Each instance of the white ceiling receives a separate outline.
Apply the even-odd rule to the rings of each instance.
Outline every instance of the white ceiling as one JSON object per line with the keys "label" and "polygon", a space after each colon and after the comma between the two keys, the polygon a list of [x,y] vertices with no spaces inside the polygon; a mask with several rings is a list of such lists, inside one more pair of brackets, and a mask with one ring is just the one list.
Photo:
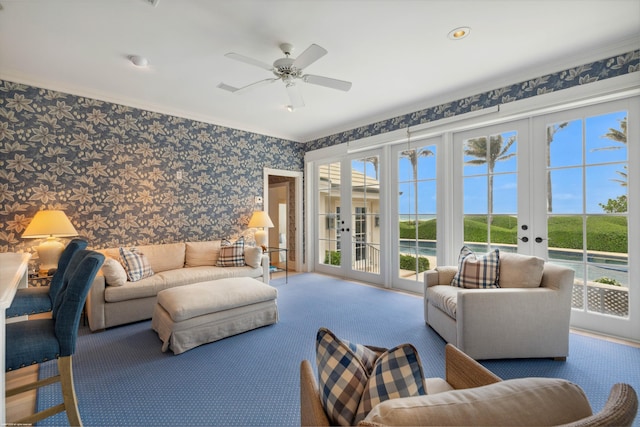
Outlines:
{"label": "white ceiling", "polygon": [[[0,78],[254,132],[303,142],[567,68],[640,47],[640,0],[183,0],[159,0],[154,8],[148,0],[0,0]],[[268,71],[226,58],[226,52],[236,52],[270,64],[282,55],[278,46],[283,42],[294,44],[293,58],[314,42],[328,50],[328,54],[309,66],[305,72],[354,82],[351,91],[345,92],[299,82],[306,106],[291,113],[284,108],[289,102],[283,82],[278,82],[238,95],[216,88],[220,81],[238,87],[272,76]],[[463,40],[449,41],[447,33],[459,26],[470,26],[471,34]],[[150,63],[146,69],[136,68],[126,59],[131,55],[143,55]]]}

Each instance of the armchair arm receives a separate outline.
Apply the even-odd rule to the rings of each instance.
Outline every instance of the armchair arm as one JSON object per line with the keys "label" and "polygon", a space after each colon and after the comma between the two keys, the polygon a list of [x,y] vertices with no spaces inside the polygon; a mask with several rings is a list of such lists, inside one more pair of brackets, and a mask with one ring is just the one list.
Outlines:
{"label": "armchair arm", "polygon": [[321,402],[320,394],[311,364],[308,360],[302,360],[300,367],[300,406],[301,426],[329,426],[330,424]]}
{"label": "armchair arm", "polygon": [[502,381],[500,377],[497,376],[483,366],[451,344],[445,345],[445,381],[455,389],[462,389],[478,387]]}
{"label": "armchair arm", "polygon": [[106,325],[105,314],[105,279],[101,269],[94,279],[86,299],[86,313],[90,329],[93,331],[105,329]]}
{"label": "armchair arm", "polygon": [[638,408],[638,399],[635,390],[628,384],[623,383],[613,384],[608,400],[601,411],[589,417],[564,425],[564,427],[585,427],[608,426],[631,426],[635,418]]}

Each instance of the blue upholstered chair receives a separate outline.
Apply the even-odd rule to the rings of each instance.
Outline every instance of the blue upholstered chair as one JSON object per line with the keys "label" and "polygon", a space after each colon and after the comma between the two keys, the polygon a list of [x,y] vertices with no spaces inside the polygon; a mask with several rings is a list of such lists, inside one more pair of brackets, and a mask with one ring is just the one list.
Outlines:
{"label": "blue upholstered chair", "polygon": [[58,375],[6,391],[7,398],[15,395],[57,382],[61,383],[64,403],[47,409],[17,421],[17,423],[31,424],[65,410],[70,424],[74,426],[81,425],[81,421],[73,382],[72,359],[75,349],[80,317],[90,287],[105,258],[102,254],[93,251],[81,250],[76,252],[70,261],[63,276],[61,286],[53,305],[52,319],[39,319],[6,324],[6,372],[58,358]]}
{"label": "blue upholstered chair", "polygon": [[18,289],[11,305],[6,310],[6,316],[7,318],[48,312],[52,310],[53,303],[62,285],[64,273],[74,254],[78,251],[86,248],[88,243],[86,240],[75,238],[66,247],[62,253],[58,263],[58,267],[48,287],[33,287]]}

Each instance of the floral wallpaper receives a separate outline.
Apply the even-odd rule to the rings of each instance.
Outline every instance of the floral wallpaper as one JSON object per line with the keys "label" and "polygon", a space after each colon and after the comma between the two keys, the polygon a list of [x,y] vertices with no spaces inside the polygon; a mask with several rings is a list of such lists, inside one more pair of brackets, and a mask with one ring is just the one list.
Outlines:
{"label": "floral wallpaper", "polygon": [[64,210],[79,233],[90,241],[90,246],[96,248],[182,241],[199,241],[247,234],[246,225],[254,208],[254,197],[263,194],[263,167],[297,171],[303,168],[304,144],[125,106],[0,80],[0,252],[30,250],[35,241],[21,239],[21,235],[37,210],[44,208]]}
{"label": "floral wallpaper", "polygon": [[640,49],[630,52],[540,77],[444,104],[421,110],[405,115],[392,118],[311,141],[307,145],[306,150],[310,151],[356,140],[370,136],[384,133],[473,111],[564,89],[634,72],[640,72]]}

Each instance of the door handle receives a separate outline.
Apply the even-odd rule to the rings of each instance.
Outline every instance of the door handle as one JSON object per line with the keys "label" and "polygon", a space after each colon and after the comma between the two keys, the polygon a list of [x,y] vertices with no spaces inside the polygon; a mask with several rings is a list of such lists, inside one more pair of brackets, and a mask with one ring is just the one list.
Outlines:
{"label": "door handle", "polygon": [[[345,232],[345,229],[343,228],[340,230],[343,232]],[[350,231],[348,227],[346,230],[346,232],[349,232]]]}
{"label": "door handle", "polygon": [[521,237],[520,240],[526,243],[529,240],[528,237],[524,236],[525,237]]}
{"label": "door handle", "polygon": [[547,240],[540,237],[536,237],[535,240],[536,243],[540,243],[544,240]]}

